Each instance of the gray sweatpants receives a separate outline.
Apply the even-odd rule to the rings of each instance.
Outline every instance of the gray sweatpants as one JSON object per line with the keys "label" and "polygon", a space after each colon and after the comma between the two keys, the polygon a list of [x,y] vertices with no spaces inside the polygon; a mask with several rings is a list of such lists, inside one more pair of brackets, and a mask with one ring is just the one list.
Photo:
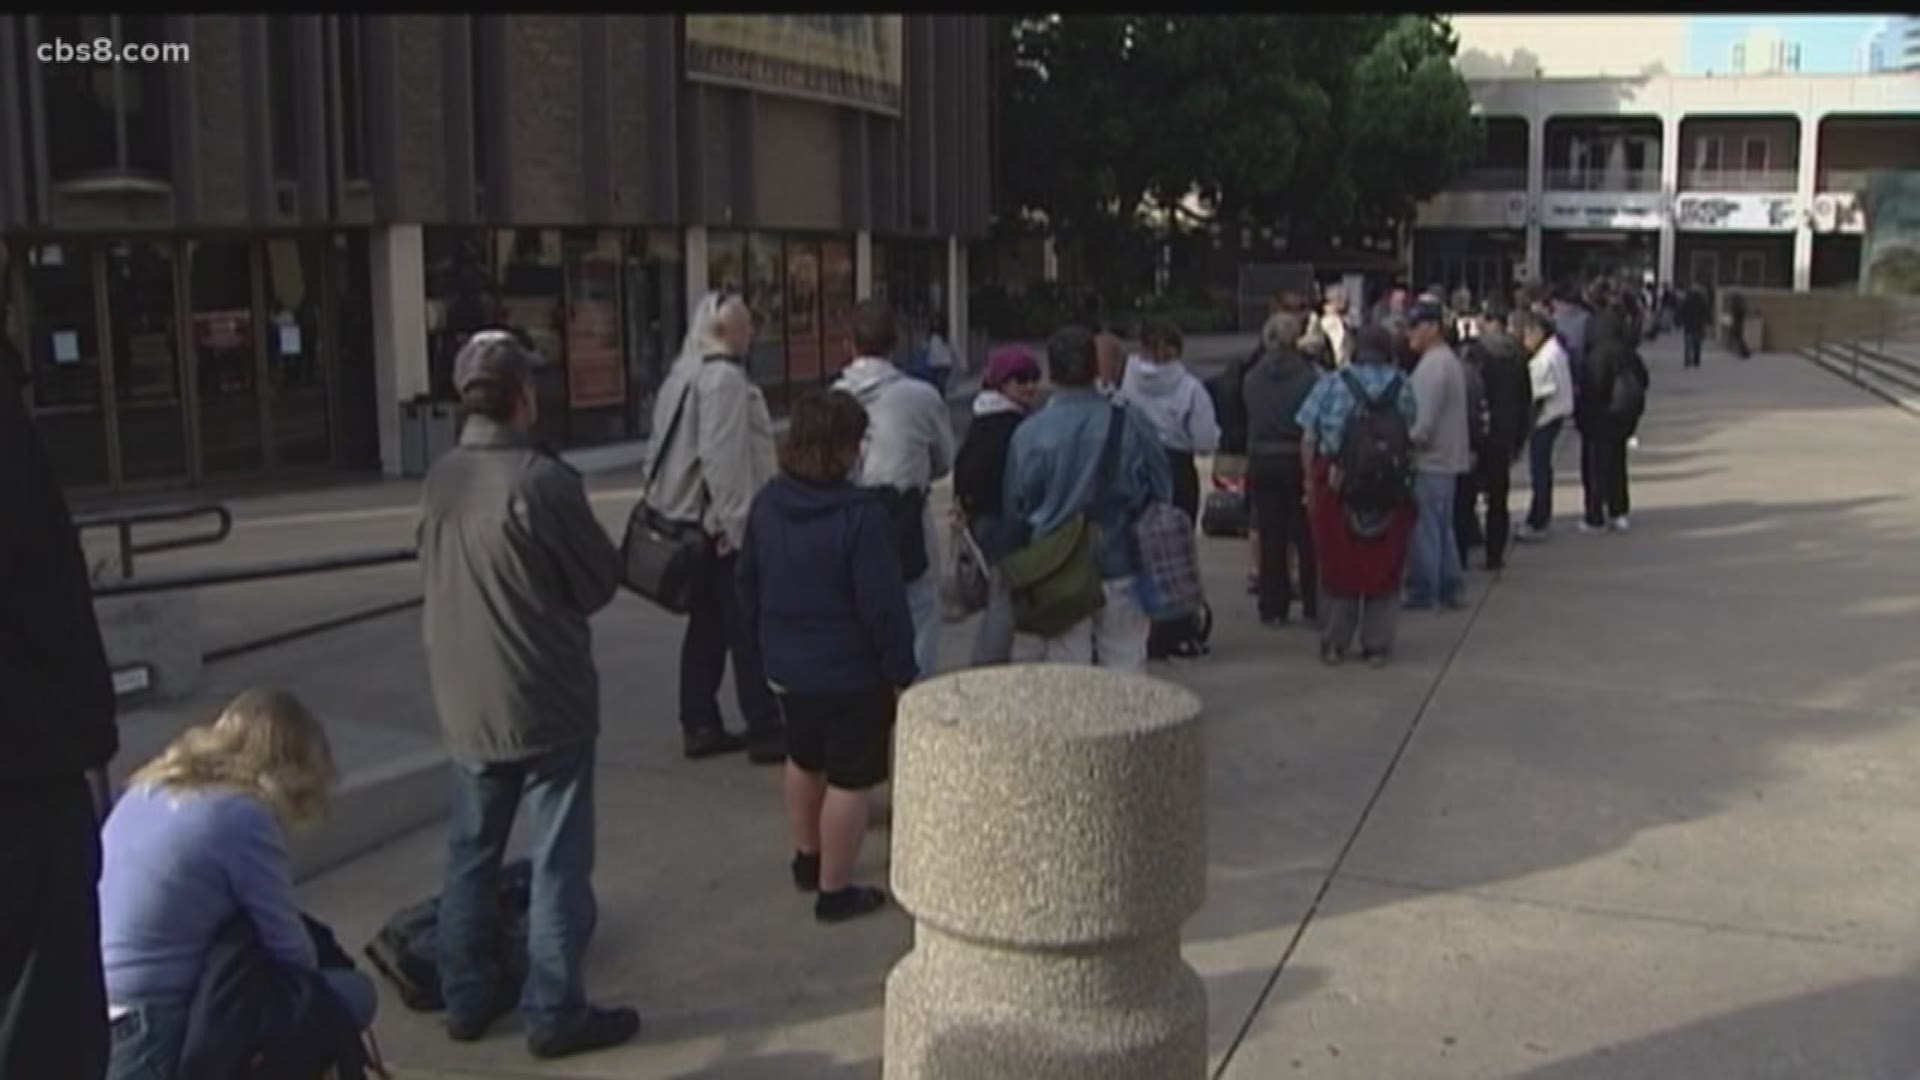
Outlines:
{"label": "gray sweatpants", "polygon": [[1393,648],[1401,599],[1394,593],[1376,597],[1341,596],[1323,591],[1321,612],[1325,620],[1322,642],[1343,654],[1349,652],[1357,628],[1363,652],[1369,654],[1390,654]]}

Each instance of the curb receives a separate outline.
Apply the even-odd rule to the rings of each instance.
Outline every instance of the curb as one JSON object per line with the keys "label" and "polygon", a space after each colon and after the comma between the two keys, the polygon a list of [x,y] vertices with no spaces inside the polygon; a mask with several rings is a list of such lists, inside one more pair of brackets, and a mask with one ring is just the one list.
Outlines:
{"label": "curb", "polygon": [[289,845],[295,881],[301,882],[344,864],[414,830],[444,819],[448,812],[445,771],[450,758],[439,746],[409,752],[347,774],[335,792],[329,816],[312,831],[291,835]]}

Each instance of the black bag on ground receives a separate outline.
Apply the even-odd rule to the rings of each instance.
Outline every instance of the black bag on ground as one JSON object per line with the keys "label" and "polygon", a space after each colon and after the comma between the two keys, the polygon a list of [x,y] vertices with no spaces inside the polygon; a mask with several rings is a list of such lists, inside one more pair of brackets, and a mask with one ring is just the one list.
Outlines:
{"label": "black bag on ground", "polygon": [[[394,914],[363,951],[375,968],[394,986],[408,1009],[421,1012],[436,1012],[444,1008],[438,969],[437,932],[437,896],[409,905]],[[531,864],[522,858],[504,865],[499,874],[496,961],[504,989],[516,999],[527,974],[527,918],[531,886]]]}
{"label": "black bag on ground", "polygon": [[697,523],[670,522],[649,507],[647,500],[686,409],[691,387],[685,390],[654,457],[648,476],[648,494],[643,494],[629,516],[621,550],[624,584],[674,615],[691,611],[693,590],[712,557],[711,542]]}
{"label": "black bag on ground", "polygon": [[1244,538],[1249,535],[1251,520],[1247,493],[1243,490],[1216,489],[1208,492],[1204,499],[1201,518],[1201,530],[1208,538]]}
{"label": "black bag on ground", "polygon": [[1351,369],[1342,369],[1340,376],[1355,400],[1355,407],[1348,417],[1338,461],[1341,474],[1340,497],[1351,521],[1379,522],[1411,498],[1413,473],[1412,445],[1410,427],[1397,405],[1403,375],[1396,374],[1377,397],[1369,396]]}

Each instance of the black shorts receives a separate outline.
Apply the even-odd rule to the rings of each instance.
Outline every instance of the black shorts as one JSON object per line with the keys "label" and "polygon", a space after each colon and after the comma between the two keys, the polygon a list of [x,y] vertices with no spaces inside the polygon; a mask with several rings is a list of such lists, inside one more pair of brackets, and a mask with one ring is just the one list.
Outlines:
{"label": "black shorts", "polygon": [[891,687],[848,694],[778,694],[786,727],[788,757],[798,768],[810,773],[824,773],[830,786],[860,792],[888,780],[891,736],[895,711],[895,695]]}

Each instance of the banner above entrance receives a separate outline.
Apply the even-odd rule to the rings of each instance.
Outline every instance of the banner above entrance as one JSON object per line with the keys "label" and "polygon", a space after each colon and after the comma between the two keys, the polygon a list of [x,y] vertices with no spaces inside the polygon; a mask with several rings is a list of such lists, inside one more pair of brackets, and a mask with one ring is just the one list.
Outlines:
{"label": "banner above entrance", "polygon": [[897,15],[779,15],[775,16],[689,15],[685,17],[687,74],[690,79],[830,102],[890,114],[899,114],[902,94],[902,18]]}

